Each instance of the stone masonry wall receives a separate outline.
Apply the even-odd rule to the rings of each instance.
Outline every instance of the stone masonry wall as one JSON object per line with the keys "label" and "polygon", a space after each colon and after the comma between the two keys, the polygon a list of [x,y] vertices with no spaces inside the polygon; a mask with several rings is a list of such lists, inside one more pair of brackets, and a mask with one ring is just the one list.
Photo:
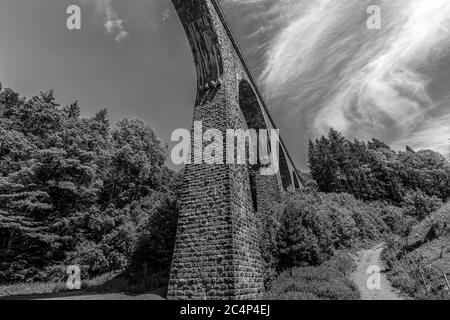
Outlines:
{"label": "stone masonry wall", "polygon": [[[258,224],[259,214],[263,214],[268,206],[281,200],[283,189],[280,175],[269,177],[262,177],[256,172],[251,175],[252,168],[247,165],[211,165],[194,163],[186,165],[177,235],[169,283],[168,294],[169,299],[254,299],[261,298],[264,290],[263,262],[261,256]],[[221,130],[225,138],[227,129],[238,129],[248,125],[243,123],[241,107],[239,103],[239,84],[241,80],[251,82],[221,17],[217,13],[214,0],[172,0],[187,34],[192,49],[198,77],[198,90],[194,114],[194,121],[202,121],[203,131],[212,128]],[[267,128],[272,128],[264,112],[258,104],[255,110],[259,118],[265,120]],[[192,147],[201,142],[193,140]],[[251,183],[251,176],[255,177],[255,183]],[[252,197],[256,193],[256,204]]]}

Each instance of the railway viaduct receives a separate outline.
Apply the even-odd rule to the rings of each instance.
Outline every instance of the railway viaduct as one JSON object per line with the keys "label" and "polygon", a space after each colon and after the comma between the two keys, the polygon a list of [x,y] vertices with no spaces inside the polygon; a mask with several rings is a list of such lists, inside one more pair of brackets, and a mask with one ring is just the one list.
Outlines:
{"label": "railway viaduct", "polygon": [[[279,153],[279,173],[272,176],[261,175],[259,165],[228,165],[186,164],[181,201],[181,209],[168,289],[168,299],[260,299],[264,291],[263,261],[261,255],[258,224],[262,216],[267,213],[270,205],[280,201],[287,190],[302,187],[298,172],[280,138]],[[222,10],[218,0],[171,0],[185,30],[191,47],[197,75],[197,93],[193,120],[202,122],[204,130],[214,128],[224,132],[228,129],[272,129],[276,128]]]}

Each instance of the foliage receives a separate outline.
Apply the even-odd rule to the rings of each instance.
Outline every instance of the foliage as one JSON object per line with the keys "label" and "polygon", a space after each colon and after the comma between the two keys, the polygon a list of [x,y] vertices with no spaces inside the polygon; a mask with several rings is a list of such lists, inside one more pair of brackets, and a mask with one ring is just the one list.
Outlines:
{"label": "foliage", "polygon": [[149,213],[148,220],[143,226],[138,239],[136,249],[131,257],[130,264],[130,275],[133,282],[145,280],[153,275],[158,274],[162,277],[168,279],[175,242],[178,217],[178,204],[176,198],[172,195],[162,194],[158,194],[153,197],[145,199],[135,210],[142,210],[147,206],[153,206]]}
{"label": "foliage", "polygon": [[[64,283],[66,266],[75,264],[81,267],[83,280],[98,279],[90,282],[93,288],[99,282],[107,282],[110,287],[125,287],[131,282],[138,290],[167,284],[173,251],[179,210],[177,201],[182,176],[165,166],[167,147],[144,121],[125,119],[112,126],[105,108],[90,118],[82,118],[78,101],[63,107],[56,103],[53,90],[42,92],[30,99],[21,98],[19,94],[0,85],[0,283],[43,282]],[[448,228],[447,221],[438,221],[433,213],[450,195],[450,164],[442,155],[429,150],[415,151],[408,147],[405,151],[395,151],[382,141],[375,139],[366,142],[349,139],[331,128],[328,135],[309,142],[309,158],[310,172],[300,174],[307,189],[288,195],[283,203],[275,205],[262,215],[260,223],[261,247],[265,265],[266,285],[271,287],[267,297],[285,299],[353,299],[358,297],[357,291],[346,277],[353,267],[351,260],[340,252],[394,235],[398,238],[414,235],[418,226],[425,226],[426,235],[409,248],[398,242],[393,248],[399,248],[386,262],[397,274],[394,283],[400,287],[411,288],[409,275],[398,269],[396,259],[426,242],[443,241],[440,237]]]}
{"label": "foliage", "polygon": [[278,234],[280,227],[281,216],[283,213],[283,204],[272,203],[271,207],[267,208],[267,211],[261,214],[259,221],[260,245],[264,266],[264,280],[266,288],[275,280],[279,268],[278,253],[279,249],[278,242]]}
{"label": "foliage", "polygon": [[388,269],[388,276],[393,285],[407,295],[416,299],[449,299],[448,292],[447,279],[445,279],[444,272],[448,271],[450,266],[450,230],[449,226],[450,208],[450,204],[446,204],[434,212],[428,215],[427,218],[419,222],[412,226],[407,234],[402,237],[392,238],[383,254],[384,263]]}
{"label": "foliage", "polygon": [[[8,88],[4,89],[0,88],[0,283],[24,281],[52,281],[65,265],[78,264],[82,267],[84,277],[92,277],[107,272],[127,270],[131,258],[146,229],[161,227],[161,219],[154,221],[156,207],[151,205],[154,195],[164,193],[174,195],[179,183],[179,176],[164,166],[167,155],[167,146],[161,142],[151,128],[142,121],[126,119],[111,127],[106,109],[99,112],[92,118],[81,118],[78,101],[62,108],[55,100],[53,89],[28,99],[20,98],[19,94]],[[164,212],[170,216],[172,225],[177,216],[175,204]],[[154,247],[156,256],[160,255],[161,248]]]}
{"label": "foliage", "polygon": [[407,193],[402,204],[403,208],[405,208],[405,213],[410,216],[420,221],[424,219],[443,205],[443,201],[436,196],[429,196],[421,191],[412,191]]}
{"label": "foliage", "polygon": [[374,206],[355,199],[353,196],[345,194],[330,194],[310,192],[304,192],[291,195],[286,201],[281,218],[280,226],[277,233],[277,247],[275,251],[278,259],[278,270],[285,270],[289,268],[309,265],[316,266],[321,264],[332,257],[336,251],[350,248],[355,245],[379,239],[382,233],[388,231],[388,227],[379,215],[374,214]]}
{"label": "foliage", "polygon": [[436,197],[444,201],[450,197],[450,163],[440,154],[427,149],[416,152],[409,148],[405,151],[394,151],[383,142],[376,139],[366,142],[347,139],[338,131],[330,129],[327,137],[323,136],[309,143],[309,163],[312,177],[317,183],[320,190],[324,192],[351,193],[357,198],[372,201],[384,200],[399,205],[404,201],[407,194],[414,192],[422,193],[430,197]]}
{"label": "foliage", "polygon": [[339,252],[330,260],[316,267],[310,266],[293,268],[285,271],[280,274],[273,284],[271,288],[266,294],[266,299],[282,300],[354,300],[359,298],[359,293],[356,287],[348,277],[356,266],[354,260],[347,254]]}

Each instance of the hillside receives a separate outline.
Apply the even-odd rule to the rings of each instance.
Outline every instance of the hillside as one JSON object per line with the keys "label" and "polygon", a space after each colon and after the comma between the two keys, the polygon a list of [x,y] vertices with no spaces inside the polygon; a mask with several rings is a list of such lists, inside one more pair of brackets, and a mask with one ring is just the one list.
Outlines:
{"label": "hillside", "polygon": [[[447,203],[424,220],[412,227],[408,236],[401,240],[402,244],[398,247],[386,253],[385,258],[387,263],[391,268],[389,277],[395,286],[412,297],[422,299],[448,299],[450,290],[449,275],[450,277],[450,203]],[[391,256],[394,251],[396,257]]]}
{"label": "hillside", "polygon": [[410,234],[406,238],[406,247],[417,247],[431,240],[436,237],[443,236],[449,231],[450,225],[450,202],[444,205],[439,209],[428,217],[419,223],[412,227]]}

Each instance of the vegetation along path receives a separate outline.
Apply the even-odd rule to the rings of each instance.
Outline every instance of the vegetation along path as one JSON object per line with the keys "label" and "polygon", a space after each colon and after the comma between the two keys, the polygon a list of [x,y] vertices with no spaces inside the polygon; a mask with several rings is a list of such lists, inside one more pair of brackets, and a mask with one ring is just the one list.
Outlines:
{"label": "vegetation along path", "polygon": [[381,285],[380,289],[376,289],[370,290],[367,284],[367,281],[370,276],[367,272],[371,266],[378,266],[383,271],[381,256],[384,246],[384,244],[380,244],[373,248],[366,250],[362,250],[358,253],[357,260],[357,270],[352,274],[352,279],[360,291],[362,300],[400,300],[402,299],[398,293],[393,289],[385,274],[381,271]]}

